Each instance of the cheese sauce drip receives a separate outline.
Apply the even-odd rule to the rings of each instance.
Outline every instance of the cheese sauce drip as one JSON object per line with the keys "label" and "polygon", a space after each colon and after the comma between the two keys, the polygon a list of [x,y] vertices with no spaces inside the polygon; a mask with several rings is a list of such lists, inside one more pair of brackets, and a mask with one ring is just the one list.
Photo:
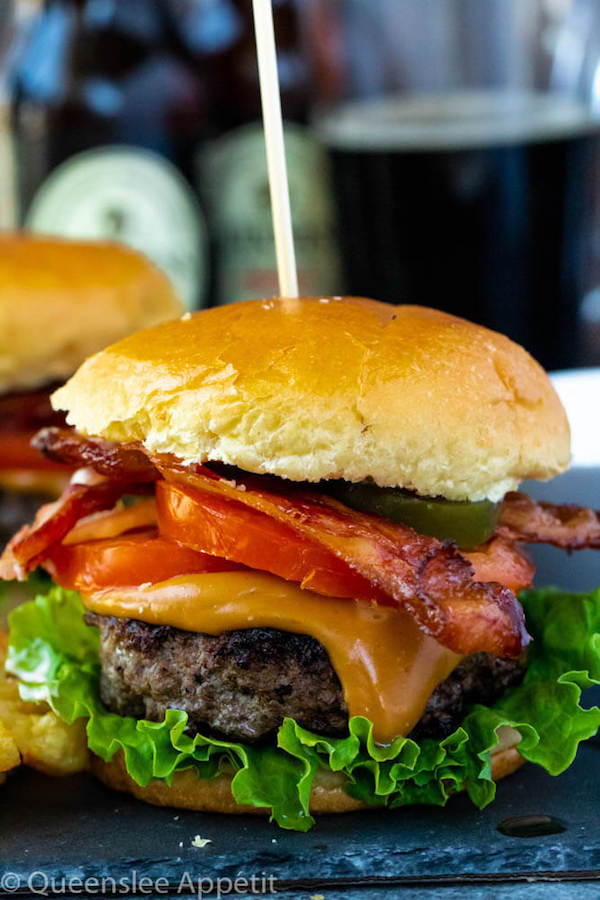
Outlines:
{"label": "cheese sauce drip", "polygon": [[273,576],[246,572],[229,572],[180,576],[156,585],[92,594],[83,598],[86,607],[97,614],[136,619],[153,625],[167,625],[187,631],[217,634],[226,631],[262,627],[310,635],[323,645],[340,680],[349,716],[362,715],[373,721],[375,739],[384,744],[397,736],[408,734],[419,720],[435,687],[446,678],[460,661],[459,657],[422,632],[406,612],[373,606],[357,601],[325,598]]}

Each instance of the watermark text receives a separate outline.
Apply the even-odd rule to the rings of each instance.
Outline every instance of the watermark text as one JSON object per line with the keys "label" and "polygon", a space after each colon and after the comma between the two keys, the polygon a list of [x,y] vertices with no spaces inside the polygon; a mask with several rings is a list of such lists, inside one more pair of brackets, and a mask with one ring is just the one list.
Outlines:
{"label": "watermark text", "polygon": [[36,870],[26,875],[8,871],[0,875],[0,895],[8,895],[27,890],[34,896],[46,897],[86,895],[113,896],[157,896],[171,894],[194,898],[238,896],[275,894],[277,878],[273,875],[263,872],[246,876],[239,873],[236,877],[209,877],[190,871],[183,872],[177,879],[162,877],[151,877],[134,870],[119,878],[92,876],[88,877],[62,876],[51,875],[41,870]]}

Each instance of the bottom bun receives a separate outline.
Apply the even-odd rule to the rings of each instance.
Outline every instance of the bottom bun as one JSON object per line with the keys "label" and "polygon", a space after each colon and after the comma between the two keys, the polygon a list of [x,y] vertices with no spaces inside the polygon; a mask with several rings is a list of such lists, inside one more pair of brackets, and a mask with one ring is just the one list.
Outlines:
{"label": "bottom bun", "polygon": [[[154,805],[174,807],[199,811],[235,814],[268,814],[268,809],[264,807],[259,808],[237,804],[231,793],[231,775],[223,774],[211,779],[199,779],[192,769],[176,773],[170,786],[161,780],[154,780],[144,787],[137,784],[125,770],[122,754],[117,754],[109,764],[92,755],[91,770],[102,782],[113,789],[129,793],[139,799]],[[313,784],[310,801],[310,812],[315,813],[342,813],[368,808],[367,804],[351,797],[344,790],[345,779],[343,775],[322,769],[317,772]],[[514,772],[525,762],[514,746],[499,748],[492,756],[492,777],[497,780]]]}

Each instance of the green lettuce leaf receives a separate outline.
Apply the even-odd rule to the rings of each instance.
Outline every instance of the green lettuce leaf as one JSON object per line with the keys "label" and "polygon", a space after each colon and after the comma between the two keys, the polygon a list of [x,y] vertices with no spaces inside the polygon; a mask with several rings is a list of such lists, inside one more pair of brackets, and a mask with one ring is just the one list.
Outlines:
{"label": "green lettuce leaf", "polygon": [[278,731],[276,745],[254,746],[186,733],[187,715],[180,710],[168,710],[162,722],[139,721],[107,712],[99,698],[98,629],[85,625],[80,595],[55,587],[13,611],[10,618],[11,636],[6,669],[19,677],[22,699],[47,702],[66,723],[85,716],[90,749],[107,762],[121,750],[130,776],[141,786],[158,777],[170,783],[177,771],[193,768],[200,778],[213,778],[224,770],[233,773],[232,791],[237,803],[269,808],[272,819],[285,828],[305,831],[314,823],[309,813],[310,786],[319,769],[338,773],[348,794],[372,805],[396,807],[415,803],[444,805],[450,796],[465,788],[480,809],[493,799],[496,787],[491,777],[491,754],[505,726],[520,731],[520,754],[556,775],[568,767],[574,758],[579,742],[595,734],[600,726],[600,709],[583,709],[579,703],[582,690],[600,682],[600,590],[587,595],[568,594],[552,589],[522,593],[528,629],[534,638],[524,683],[507,691],[494,707],[474,706],[459,729],[445,739],[417,742],[401,736],[388,746],[375,743],[372,723],[360,716],[350,719],[347,737],[330,738],[312,733],[287,718]]}

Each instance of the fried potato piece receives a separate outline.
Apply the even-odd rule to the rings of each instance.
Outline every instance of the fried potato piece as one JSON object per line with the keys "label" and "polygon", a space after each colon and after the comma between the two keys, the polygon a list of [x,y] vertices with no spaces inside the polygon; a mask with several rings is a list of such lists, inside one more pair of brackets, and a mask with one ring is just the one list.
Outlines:
{"label": "fried potato piece", "polygon": [[21,761],[21,756],[16,743],[14,739],[2,722],[0,722],[0,773],[4,773],[18,766]]}
{"label": "fried potato piece", "polygon": [[[89,756],[84,722],[80,720],[70,725],[63,723],[45,703],[37,704],[26,703],[20,699],[17,682],[9,677],[4,670],[4,663],[8,642],[8,634],[0,631],[0,773],[18,765],[20,760],[31,767],[51,775],[58,776],[72,774],[88,768]],[[3,768],[4,752],[8,761],[10,747],[12,747],[11,764]],[[6,735],[6,751],[3,739]]]}
{"label": "fried potato piece", "polygon": [[[17,745],[13,737],[0,718],[0,773],[4,773],[18,766],[21,762],[21,755]],[[6,636],[0,632],[0,664],[3,665],[6,649]],[[0,783],[4,782],[4,775],[0,774]]]}

